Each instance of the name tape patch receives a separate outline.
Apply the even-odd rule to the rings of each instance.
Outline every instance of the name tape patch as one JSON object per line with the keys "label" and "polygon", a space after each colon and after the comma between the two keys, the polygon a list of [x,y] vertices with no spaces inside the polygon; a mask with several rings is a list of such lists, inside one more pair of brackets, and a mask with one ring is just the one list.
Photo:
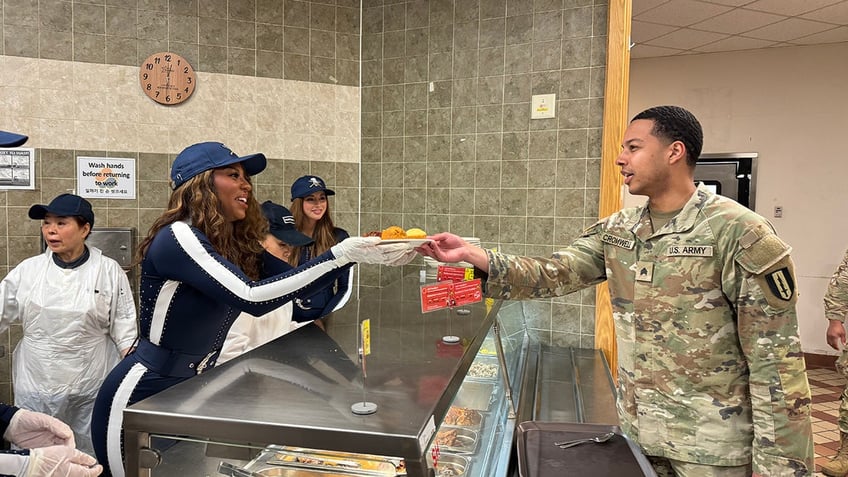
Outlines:
{"label": "name tape patch", "polygon": [[668,247],[668,256],[688,256],[711,257],[713,256],[713,246],[695,245],[673,245]]}
{"label": "name tape patch", "polygon": [[628,250],[632,250],[635,245],[635,241],[630,239],[626,239],[609,233],[604,233],[601,238],[603,242],[614,246],[623,248]]}

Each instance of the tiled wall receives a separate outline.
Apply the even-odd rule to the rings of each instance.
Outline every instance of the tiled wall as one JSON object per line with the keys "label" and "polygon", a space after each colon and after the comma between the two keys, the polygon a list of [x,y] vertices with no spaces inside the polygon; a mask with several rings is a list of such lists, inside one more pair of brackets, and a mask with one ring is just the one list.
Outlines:
{"label": "tiled wall", "polygon": [[[268,169],[257,177],[257,197],[287,203],[290,181],[305,173],[320,174],[337,193],[332,202],[337,223],[353,233],[395,224],[481,237],[485,245],[509,252],[548,255],[596,219],[597,208],[607,5],[589,0],[364,0],[361,56],[358,0],[95,0],[89,3],[54,0],[3,0],[0,69],[0,128],[28,133],[37,152],[36,191],[0,192],[0,272],[38,252],[38,226],[26,217],[27,208],[74,187],[74,158],[80,154],[136,158],[138,166],[138,200],[93,200],[100,226],[134,226],[144,233],[167,199],[167,171],[176,151],[199,140],[222,140],[240,153],[263,151],[270,157]],[[538,338],[545,342],[593,347],[594,289],[555,300],[523,302]],[[172,50],[188,58],[199,74],[196,95],[177,108],[158,105],[141,95],[136,66],[152,52]],[[10,398],[10,350],[21,334],[19,325],[0,336],[0,402]],[[557,119],[529,120],[530,95],[557,93]],[[377,286],[397,277],[401,270],[362,266],[363,284]],[[356,86],[361,63],[362,89]]]}
{"label": "tiled wall", "polygon": [[348,85],[358,85],[359,24],[359,0],[86,0],[4,0],[2,18],[2,55],[115,65],[138,66],[148,55],[162,51],[177,51],[198,71]]}
{"label": "tiled wall", "polygon": [[[606,2],[587,0],[415,0],[411,1],[367,0],[363,1],[362,92],[362,230],[373,230],[392,225],[423,227],[428,233],[447,231],[480,238],[485,246],[513,253],[548,256],[597,219],[607,11]],[[540,340],[563,345],[594,347],[594,288],[555,300],[523,303],[532,319],[530,325]],[[531,94],[557,94],[557,118],[530,120]],[[376,286],[394,280],[400,272],[396,269],[370,267],[363,270],[364,283]]]}
{"label": "tiled wall", "polygon": [[[320,174],[337,193],[333,202],[335,222],[353,232],[358,229],[360,97],[358,86],[359,9],[357,0],[302,1],[284,0],[180,0],[67,2],[58,0],[9,0],[3,2],[0,68],[0,129],[22,132],[31,136],[26,146],[36,148],[36,189],[32,191],[0,191],[0,277],[25,258],[38,253],[39,222],[27,219],[27,210],[33,203],[46,203],[55,195],[74,189],[77,155],[135,158],[137,167],[137,200],[93,200],[98,226],[135,227],[143,235],[168,199],[168,169],[175,154],[191,143],[207,140],[223,141],[240,154],[262,151],[269,157],[268,169],[254,179],[257,198],[288,204],[290,183],[302,174]],[[174,108],[156,104],[141,93],[137,65],[152,52],[172,50],[188,58],[198,72],[198,87],[190,100]],[[0,335],[0,401],[10,401],[10,357],[22,331],[19,325]]]}

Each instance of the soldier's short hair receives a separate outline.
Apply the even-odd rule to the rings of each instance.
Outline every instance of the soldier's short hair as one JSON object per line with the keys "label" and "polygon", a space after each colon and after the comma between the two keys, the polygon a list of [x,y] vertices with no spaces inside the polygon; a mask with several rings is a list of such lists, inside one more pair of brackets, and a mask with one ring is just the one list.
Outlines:
{"label": "soldier's short hair", "polygon": [[652,134],[669,142],[680,141],[684,144],[687,152],[687,163],[690,167],[694,168],[701,153],[703,142],[703,132],[700,123],[692,113],[682,107],[665,105],[653,107],[641,112],[634,117],[632,121],[643,119],[654,120]]}

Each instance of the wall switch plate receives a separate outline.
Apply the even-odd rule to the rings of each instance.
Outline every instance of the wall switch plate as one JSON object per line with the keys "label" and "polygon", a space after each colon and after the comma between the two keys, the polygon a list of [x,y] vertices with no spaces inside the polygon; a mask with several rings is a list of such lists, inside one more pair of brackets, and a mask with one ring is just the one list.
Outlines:
{"label": "wall switch plate", "polygon": [[533,95],[531,101],[531,119],[538,119],[555,118],[556,94],[542,94],[540,95]]}

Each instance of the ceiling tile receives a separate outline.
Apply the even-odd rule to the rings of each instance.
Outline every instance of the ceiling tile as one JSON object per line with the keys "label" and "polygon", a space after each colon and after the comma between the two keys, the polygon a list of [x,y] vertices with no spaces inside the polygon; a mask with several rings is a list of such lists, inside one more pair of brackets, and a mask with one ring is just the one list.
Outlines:
{"label": "ceiling tile", "polygon": [[745,5],[751,3],[752,0],[710,0],[710,4],[711,3],[735,7],[740,7]]}
{"label": "ceiling tile", "polygon": [[634,17],[639,14],[647,10],[657,7],[657,6],[667,2],[670,0],[633,0],[632,5],[632,14]]}
{"label": "ceiling tile", "polygon": [[646,44],[685,50],[694,48],[726,38],[728,35],[724,34],[687,29],[680,29],[662,37],[646,42]]}
{"label": "ceiling tile", "polygon": [[642,22],[637,20],[633,20],[631,32],[631,41],[638,43],[643,43],[647,41],[667,34],[678,29],[678,27],[672,26],[654,24],[646,22]]}
{"label": "ceiling tile", "polygon": [[642,13],[634,18],[661,24],[686,26],[703,21],[709,18],[731,10],[731,7],[724,6],[701,2],[693,0],[672,0]]}
{"label": "ceiling tile", "polygon": [[699,30],[731,34],[736,34],[748,31],[768,25],[785,19],[787,17],[766,13],[743,9],[735,9],[731,11],[708,19],[690,26]]}
{"label": "ceiling tile", "polygon": [[745,6],[748,9],[761,11],[789,16],[795,16],[821,8],[825,6],[831,5],[839,2],[841,0],[758,0]]}
{"label": "ceiling tile", "polygon": [[[633,0],[633,17],[631,39],[636,45],[632,57],[639,58],[747,49],[784,47],[802,45],[810,45],[848,41],[848,0]],[[719,36],[703,35],[706,31]]]}
{"label": "ceiling tile", "polygon": [[834,28],[833,25],[824,24],[824,23],[796,18],[791,18],[757,29],[747,32],[742,36],[777,41],[791,41],[797,38],[806,36]]}
{"label": "ceiling tile", "polygon": [[811,12],[801,15],[802,18],[813,20],[817,20],[825,22],[843,25],[848,25],[848,2],[843,2],[838,4],[833,5]]}
{"label": "ceiling tile", "polygon": [[732,51],[765,48],[774,44],[775,42],[767,40],[763,40],[736,36],[732,36],[710,44],[705,45],[695,48],[695,51],[709,53],[713,52]]}
{"label": "ceiling tile", "polygon": [[805,37],[799,38],[792,41],[792,43],[802,45],[809,45],[842,42],[848,42],[848,27],[844,26],[840,26],[833,29]]}
{"label": "ceiling tile", "polygon": [[649,45],[637,45],[632,48],[630,53],[631,59],[640,58],[670,56],[682,53],[683,50],[651,46]]}

